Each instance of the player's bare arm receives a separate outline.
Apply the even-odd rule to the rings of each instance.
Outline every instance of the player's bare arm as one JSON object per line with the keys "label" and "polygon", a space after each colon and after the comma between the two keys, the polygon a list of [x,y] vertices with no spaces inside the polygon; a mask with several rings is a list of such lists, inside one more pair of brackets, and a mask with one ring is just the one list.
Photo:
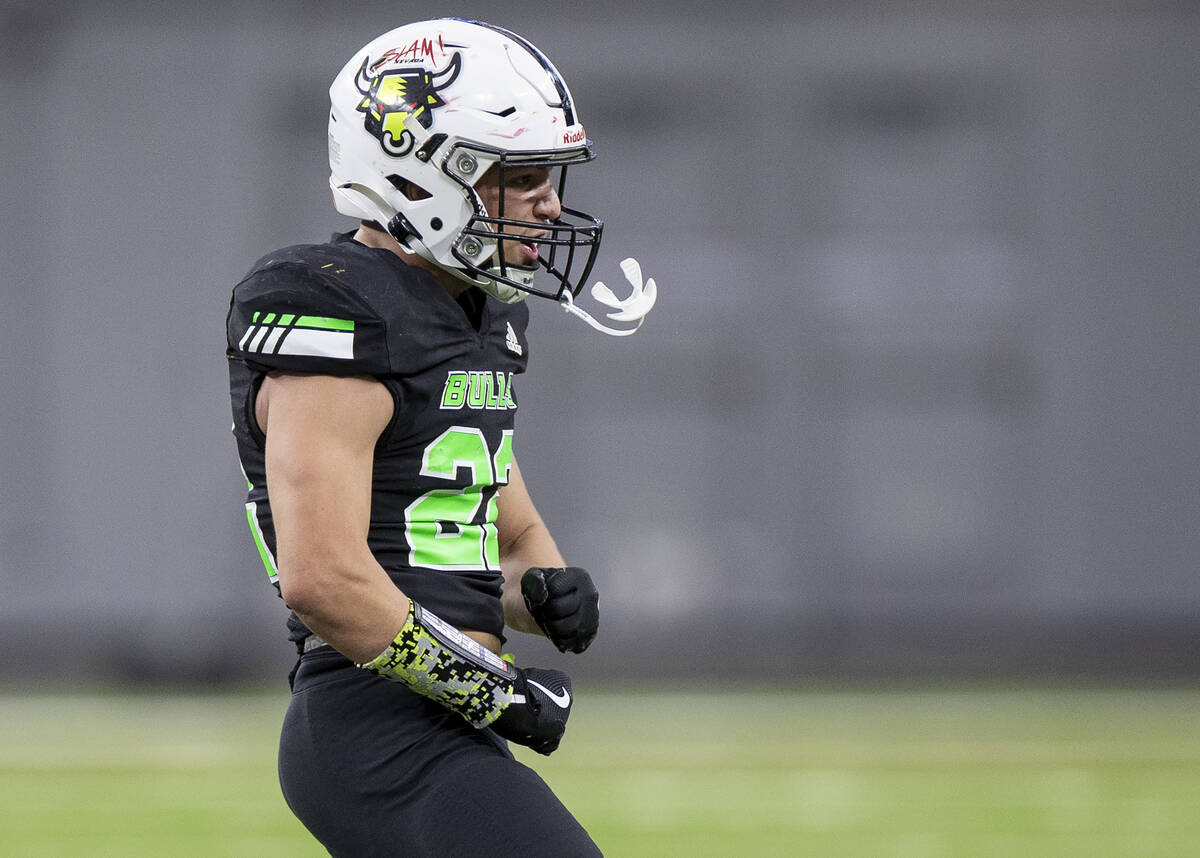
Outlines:
{"label": "player's bare arm", "polygon": [[562,651],[582,652],[590,644],[598,630],[598,594],[589,574],[580,567],[566,566],[563,557],[531,499],[518,466],[514,460],[507,485],[500,490],[497,524],[501,563],[504,577],[502,598],[506,624],[517,631],[546,635]]}
{"label": "player's bare arm", "polygon": [[313,632],[355,662],[369,661],[389,645],[408,616],[408,598],[394,585],[368,548],[374,444],[392,417],[394,403],[386,387],[373,379],[273,373],[264,379],[257,400],[257,420],[266,434],[266,466],[278,543],[279,583],[284,600]]}
{"label": "player's bare arm", "polygon": [[509,476],[509,483],[499,490],[497,525],[500,557],[504,578],[502,598],[506,624],[514,630],[536,634],[542,633],[524,602],[521,591],[521,576],[531,567],[560,567],[566,565],[563,557],[531,498],[516,461],[514,461]]}

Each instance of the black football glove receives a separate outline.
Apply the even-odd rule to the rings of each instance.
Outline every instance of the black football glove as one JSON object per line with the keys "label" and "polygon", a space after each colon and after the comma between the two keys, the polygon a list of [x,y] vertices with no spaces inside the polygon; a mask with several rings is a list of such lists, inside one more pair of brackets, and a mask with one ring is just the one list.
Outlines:
{"label": "black football glove", "polygon": [[521,590],[526,605],[534,620],[554,645],[562,652],[582,653],[590,644],[598,632],[598,592],[587,571],[579,567],[562,567],[558,568],[530,568],[521,578]]}
{"label": "black football glove", "polygon": [[525,669],[515,668],[514,699],[491,725],[491,729],[506,740],[529,747],[538,753],[548,755],[556,750],[564,733],[572,704],[571,683],[568,675],[558,670],[534,668]]}

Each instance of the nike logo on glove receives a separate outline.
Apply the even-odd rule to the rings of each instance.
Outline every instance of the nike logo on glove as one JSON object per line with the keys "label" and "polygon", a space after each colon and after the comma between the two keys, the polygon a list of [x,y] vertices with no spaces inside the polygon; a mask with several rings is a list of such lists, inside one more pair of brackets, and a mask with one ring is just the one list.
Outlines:
{"label": "nike logo on glove", "polygon": [[552,701],[561,708],[565,709],[569,707],[571,703],[571,699],[569,691],[565,690],[556,694],[544,686],[532,680],[527,680],[527,684],[535,687],[540,690]]}

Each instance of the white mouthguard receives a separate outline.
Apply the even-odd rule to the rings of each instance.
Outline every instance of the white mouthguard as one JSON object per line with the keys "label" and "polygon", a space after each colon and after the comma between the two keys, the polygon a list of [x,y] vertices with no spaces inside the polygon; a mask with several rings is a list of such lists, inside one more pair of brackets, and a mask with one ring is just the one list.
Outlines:
{"label": "white mouthguard", "polygon": [[643,287],[643,277],[639,263],[633,258],[626,258],[619,265],[633,289],[629,298],[619,299],[608,286],[598,280],[589,290],[596,301],[616,311],[606,314],[607,318],[617,322],[637,322],[632,328],[616,328],[605,325],[577,305],[569,293],[565,293],[559,301],[565,311],[577,316],[596,330],[614,336],[627,336],[636,332],[655,303],[657,296],[657,288],[654,278],[647,279]]}

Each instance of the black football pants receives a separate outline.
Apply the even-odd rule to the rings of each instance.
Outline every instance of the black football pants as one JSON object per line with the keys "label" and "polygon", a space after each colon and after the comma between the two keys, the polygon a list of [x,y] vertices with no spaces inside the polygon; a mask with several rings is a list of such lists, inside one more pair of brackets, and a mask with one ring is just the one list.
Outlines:
{"label": "black football pants", "polygon": [[489,730],[476,730],[460,716],[398,684],[361,670],[330,648],[323,647],[303,655],[294,678],[292,699],[284,720],[279,753],[279,774],[285,800],[299,819],[335,858],[501,858],[509,856],[524,858],[593,858],[602,854],[586,832],[535,772],[512,758],[504,741]]}

